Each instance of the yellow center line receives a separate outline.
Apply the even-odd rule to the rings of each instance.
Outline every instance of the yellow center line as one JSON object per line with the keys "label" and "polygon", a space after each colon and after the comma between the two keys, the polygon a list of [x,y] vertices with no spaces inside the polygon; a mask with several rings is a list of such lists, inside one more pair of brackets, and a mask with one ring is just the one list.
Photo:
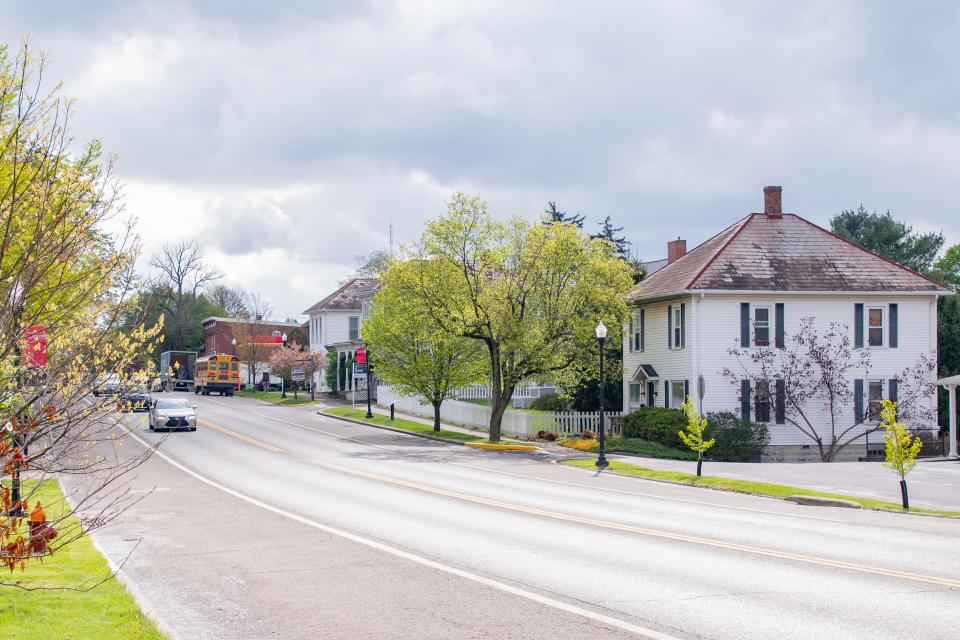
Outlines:
{"label": "yellow center line", "polygon": [[273,446],[249,437],[235,432],[222,426],[216,424],[203,419],[198,419],[199,423],[205,426],[259,447],[277,453],[284,453],[283,449]]}
{"label": "yellow center line", "polygon": [[319,466],[344,473],[377,481],[406,487],[426,492],[512,511],[580,524],[639,534],[651,537],[689,543],[768,557],[805,563],[918,582],[956,589],[960,589],[960,580],[951,579],[883,568],[808,555],[768,549],[742,544],[616,523],[518,505],[464,494],[338,466],[313,461]]}

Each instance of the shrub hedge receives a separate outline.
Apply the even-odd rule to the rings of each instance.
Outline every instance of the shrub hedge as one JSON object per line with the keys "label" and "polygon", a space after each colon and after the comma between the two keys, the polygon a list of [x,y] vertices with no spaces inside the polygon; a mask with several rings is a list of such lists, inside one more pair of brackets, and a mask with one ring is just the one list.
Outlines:
{"label": "shrub hedge", "polygon": [[570,411],[570,400],[555,393],[547,393],[533,400],[529,406],[530,409],[535,410],[554,412],[566,411]]}
{"label": "shrub hedge", "polygon": [[767,425],[743,420],[734,412],[725,411],[707,414],[708,425],[705,433],[705,437],[716,439],[716,443],[706,452],[705,457],[712,460],[742,462],[754,462],[759,461],[764,447],[769,443],[770,437]]}
{"label": "shrub hedge", "polygon": [[623,422],[623,438],[640,438],[656,442],[682,450],[684,446],[678,434],[686,425],[685,417],[681,411],[662,407],[651,407],[647,406],[639,409],[627,415]]}

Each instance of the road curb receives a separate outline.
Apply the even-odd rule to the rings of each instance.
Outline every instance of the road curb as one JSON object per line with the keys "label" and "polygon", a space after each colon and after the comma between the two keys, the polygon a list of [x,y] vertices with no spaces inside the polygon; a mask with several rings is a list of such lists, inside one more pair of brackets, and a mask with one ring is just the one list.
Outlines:
{"label": "road curb", "polygon": [[540,448],[532,445],[514,444],[498,444],[479,442],[465,442],[464,445],[473,448],[489,450],[518,451],[539,451]]}
{"label": "road curb", "polygon": [[339,416],[318,411],[317,414],[326,417],[337,420],[398,433],[422,438],[452,445],[465,446],[466,442],[457,441],[429,435],[386,426],[349,418],[343,416]]}
{"label": "road curb", "polygon": [[784,498],[785,501],[793,502],[801,505],[814,506],[837,507],[859,509],[863,506],[853,501],[843,499],[804,495],[792,495]]}
{"label": "road curb", "polygon": [[[99,544],[95,537],[95,533],[86,533],[87,537],[93,546],[106,561],[110,570],[131,596],[143,615],[154,623],[158,630],[169,640],[177,640],[181,637],[159,616],[157,608],[150,599],[146,597],[132,577],[121,567],[114,562]],[[75,513],[75,506],[58,476],[57,481],[64,498]]]}

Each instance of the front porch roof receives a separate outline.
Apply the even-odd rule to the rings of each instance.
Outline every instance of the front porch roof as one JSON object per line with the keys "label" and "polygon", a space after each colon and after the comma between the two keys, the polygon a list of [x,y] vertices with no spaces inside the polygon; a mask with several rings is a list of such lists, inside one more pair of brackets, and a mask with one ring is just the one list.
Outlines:
{"label": "front porch roof", "polygon": [[654,367],[649,364],[642,364],[638,366],[633,375],[633,379],[638,381],[643,379],[650,380],[658,379],[659,376]]}
{"label": "front porch roof", "polygon": [[937,384],[948,388],[951,387],[956,387],[960,386],[960,375],[956,375],[950,377],[942,378],[937,381]]}

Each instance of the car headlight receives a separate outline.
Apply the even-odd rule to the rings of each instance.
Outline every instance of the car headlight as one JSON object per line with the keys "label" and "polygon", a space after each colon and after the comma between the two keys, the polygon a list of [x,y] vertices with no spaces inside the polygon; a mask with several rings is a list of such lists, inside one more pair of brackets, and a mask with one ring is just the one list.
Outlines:
{"label": "car headlight", "polygon": [[156,416],[159,419],[165,420],[168,419],[168,416],[164,414],[160,413],[157,413]]}
{"label": "car headlight", "polygon": [[196,420],[196,415],[192,414],[191,414],[187,416],[188,421],[189,420]]}

